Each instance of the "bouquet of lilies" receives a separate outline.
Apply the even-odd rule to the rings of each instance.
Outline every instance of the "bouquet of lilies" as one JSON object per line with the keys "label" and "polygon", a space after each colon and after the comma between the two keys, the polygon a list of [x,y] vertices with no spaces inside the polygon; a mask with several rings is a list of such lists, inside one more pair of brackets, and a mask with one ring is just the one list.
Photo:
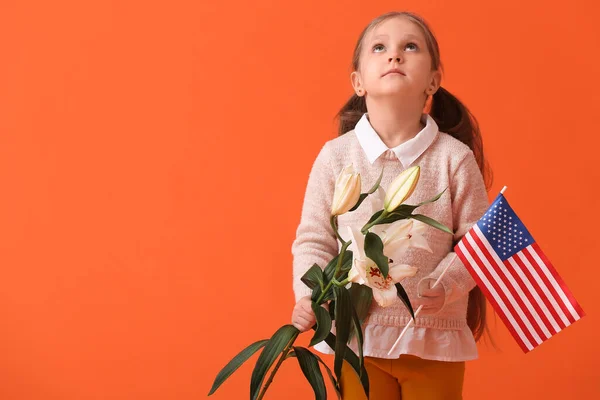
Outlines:
{"label": "bouquet of lilies", "polygon": [[[360,379],[367,398],[369,397],[369,380],[363,361],[362,343],[363,339],[362,323],[366,317],[373,299],[383,307],[389,305],[398,297],[405,304],[414,320],[414,312],[407,294],[399,281],[416,274],[418,268],[392,261],[401,260],[404,252],[411,246],[431,251],[422,233],[428,224],[452,235],[452,230],[425,215],[413,213],[418,207],[438,200],[445,190],[427,201],[414,205],[403,204],[413,192],[421,175],[419,166],[408,168],[395,178],[386,192],[380,185],[383,174],[383,169],[375,185],[366,193],[361,193],[361,179],[351,163],[339,173],[336,182],[330,220],[333,229],[341,244],[340,252],[324,268],[316,264],[312,265],[301,279],[312,291],[311,300],[317,323],[309,347],[324,341],[334,350],[334,373],[320,357],[304,347],[293,346],[300,332],[295,326],[288,324],[281,327],[270,338],[253,343],[238,354],[219,372],[209,393],[213,394],[227,378],[255,353],[262,349],[252,373],[250,387],[250,400],[259,400],[263,398],[281,364],[288,358],[296,358],[303,373],[312,387],[317,400],[326,399],[327,395],[323,376],[319,364],[326,370],[339,400],[340,393],[338,384],[341,374],[343,360],[347,361]],[[362,227],[348,226],[349,241],[344,240],[338,231],[338,216],[356,210],[369,195],[372,209],[377,210]],[[347,345],[356,337],[358,354],[354,353]],[[335,336],[331,331],[335,320]],[[328,310],[320,305],[328,303]],[[270,370],[270,374],[265,382],[266,374]]]}

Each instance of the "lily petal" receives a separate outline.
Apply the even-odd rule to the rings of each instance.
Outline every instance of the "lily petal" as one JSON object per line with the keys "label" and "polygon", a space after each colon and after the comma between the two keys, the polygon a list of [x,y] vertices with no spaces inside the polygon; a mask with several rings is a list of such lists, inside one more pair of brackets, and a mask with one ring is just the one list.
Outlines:
{"label": "lily petal", "polygon": [[405,219],[399,220],[394,222],[387,227],[385,236],[386,240],[390,241],[395,238],[408,236],[412,232],[413,228],[413,223],[411,219]]}
{"label": "lily petal", "polygon": [[421,221],[411,219],[411,220],[413,224],[412,225],[411,234],[416,234],[421,235],[425,233],[429,226],[429,225]]}
{"label": "lily petal", "polygon": [[353,266],[349,272],[348,273],[348,278],[349,282],[357,283],[362,284],[362,283],[358,281],[362,280],[362,278],[359,273],[358,269],[354,264]]}
{"label": "lily petal", "polygon": [[396,260],[402,257],[409,247],[411,247],[411,241],[407,236],[402,238],[398,238],[393,241],[389,243],[384,243],[384,253],[387,257],[393,259],[391,260]]}
{"label": "lily petal", "polygon": [[399,282],[405,278],[414,276],[417,272],[419,268],[404,264],[399,264],[390,267],[389,272],[389,276],[392,278],[393,282]]}
{"label": "lily petal", "polygon": [[388,225],[386,224],[385,224],[376,225],[370,228],[369,231],[379,236],[382,240],[382,242],[383,242],[385,234],[385,231]]}
{"label": "lily petal", "polygon": [[364,249],[364,242],[365,236],[361,233],[360,228],[351,225],[347,226],[347,230],[349,237],[352,242],[349,246],[353,253],[355,258],[363,259],[367,259]]}
{"label": "lily petal", "polygon": [[388,289],[381,290],[377,289],[373,289],[373,297],[378,304],[382,307],[386,307],[392,304],[397,298],[397,291],[394,285],[390,285]]}
{"label": "lily petal", "polygon": [[415,248],[419,248],[427,251],[431,253],[434,253],[428,244],[427,240],[422,236],[417,234],[416,234],[411,237],[410,242],[410,246]]}
{"label": "lily petal", "polygon": [[354,258],[352,267],[348,274],[348,278],[350,282],[352,282],[363,285],[366,284],[366,266],[369,264],[366,261]]}

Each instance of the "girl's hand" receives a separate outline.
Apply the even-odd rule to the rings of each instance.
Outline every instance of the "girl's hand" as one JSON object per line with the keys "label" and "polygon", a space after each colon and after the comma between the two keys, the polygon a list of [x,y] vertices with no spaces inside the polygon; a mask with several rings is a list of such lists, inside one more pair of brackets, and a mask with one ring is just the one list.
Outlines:
{"label": "girl's hand", "polygon": [[435,288],[431,288],[436,281],[432,279],[426,279],[421,281],[417,289],[418,298],[413,300],[411,303],[415,310],[422,305],[423,307],[419,314],[434,314],[441,310],[444,304],[445,298],[445,289],[440,282]]}
{"label": "girl's hand", "polygon": [[[304,332],[309,330],[315,325],[316,321],[316,317],[312,309],[311,304],[311,296],[309,295],[299,299],[295,306],[293,310],[292,317],[292,323],[300,332]],[[321,305],[328,310],[328,302]]]}

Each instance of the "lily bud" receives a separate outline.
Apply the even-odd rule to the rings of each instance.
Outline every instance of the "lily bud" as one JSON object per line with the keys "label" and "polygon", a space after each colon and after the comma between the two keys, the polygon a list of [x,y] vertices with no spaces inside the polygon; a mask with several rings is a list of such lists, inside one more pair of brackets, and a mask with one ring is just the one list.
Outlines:
{"label": "lily bud", "polygon": [[419,179],[420,173],[420,166],[415,166],[410,168],[409,168],[399,174],[391,184],[386,194],[384,202],[384,207],[387,212],[391,212],[406,200],[413,192]]}
{"label": "lily bud", "polygon": [[345,213],[354,207],[360,198],[361,190],[361,180],[360,175],[354,169],[353,164],[350,164],[341,171],[336,180],[331,212],[332,215],[340,215]]}

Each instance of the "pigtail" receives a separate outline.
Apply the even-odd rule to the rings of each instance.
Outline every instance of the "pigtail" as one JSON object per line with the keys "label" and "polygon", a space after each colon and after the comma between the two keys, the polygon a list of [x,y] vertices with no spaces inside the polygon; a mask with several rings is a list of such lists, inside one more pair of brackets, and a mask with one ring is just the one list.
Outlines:
{"label": "pigtail", "polygon": [[[468,145],[473,152],[483,177],[487,191],[490,187],[492,179],[491,174],[484,156],[482,138],[477,121],[464,104],[460,102],[457,98],[444,88],[440,87],[434,95],[431,104],[430,114],[438,125],[439,130],[448,134]],[[488,335],[491,339],[486,322],[486,299],[478,285],[468,293],[467,323],[476,341],[480,339],[486,330]]]}
{"label": "pigtail", "polygon": [[462,102],[447,90],[440,86],[433,96],[430,112],[431,117],[433,118],[438,126],[440,131],[447,133],[469,146],[473,152],[485,182],[486,189],[490,190],[492,179],[491,171],[484,156],[482,138],[478,123],[476,119]]}
{"label": "pigtail", "polygon": [[361,118],[367,111],[365,97],[353,94],[351,98],[345,103],[336,116],[339,120],[339,124],[338,135],[340,136],[355,128],[355,126]]}

